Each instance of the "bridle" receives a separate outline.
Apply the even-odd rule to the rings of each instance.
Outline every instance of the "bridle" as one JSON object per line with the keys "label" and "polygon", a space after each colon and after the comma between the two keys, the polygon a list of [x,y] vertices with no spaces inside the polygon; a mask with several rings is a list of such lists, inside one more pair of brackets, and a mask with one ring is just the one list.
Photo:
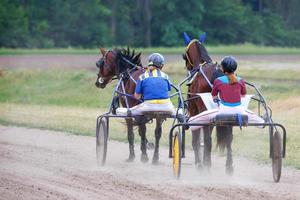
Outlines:
{"label": "bridle", "polygon": [[206,62],[205,60],[204,62],[199,64],[199,66],[196,66],[192,63],[188,53],[188,50],[192,44],[196,42],[198,43],[200,42],[196,39],[193,39],[188,45],[186,48],[185,52],[185,56],[187,61],[192,68],[192,69],[188,71],[190,71],[194,69],[196,67],[203,66],[207,63]]}
{"label": "bridle", "polygon": [[[99,75],[100,73],[103,69],[105,64],[106,64],[106,61],[108,53],[111,53],[116,56],[116,53],[112,50],[108,50],[101,59],[97,62],[96,61],[96,65],[99,69]],[[112,71],[111,67],[107,67],[108,72],[113,73],[113,69]],[[100,64],[99,62],[100,60]]]}
{"label": "bridle", "polygon": [[[207,63],[205,60],[203,63],[199,63],[199,64],[200,65],[196,66],[192,63],[188,53],[188,49],[190,48],[191,44],[193,44],[195,42],[199,43],[199,41],[195,39],[193,39],[188,45],[186,48],[185,53],[185,57],[188,63],[192,68],[193,69],[187,69],[189,72],[189,76],[191,77],[191,81],[189,81],[189,83],[193,82],[197,74],[199,73],[203,76],[207,83],[210,87],[211,89],[213,86],[208,78],[204,72],[203,69]],[[198,50],[200,51],[199,48]]]}

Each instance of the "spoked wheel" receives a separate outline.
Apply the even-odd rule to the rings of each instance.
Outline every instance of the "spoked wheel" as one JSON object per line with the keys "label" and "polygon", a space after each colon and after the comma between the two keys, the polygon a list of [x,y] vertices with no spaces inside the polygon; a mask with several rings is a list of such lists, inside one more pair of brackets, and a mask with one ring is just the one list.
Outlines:
{"label": "spoked wheel", "polygon": [[97,126],[96,135],[96,152],[98,165],[104,166],[106,160],[107,146],[108,129],[108,125],[107,120],[106,118],[102,118]]}
{"label": "spoked wheel", "polygon": [[181,161],[182,155],[181,146],[182,142],[181,139],[181,135],[177,130],[174,135],[173,144],[173,173],[176,178],[178,178],[180,177],[181,169]]}
{"label": "spoked wheel", "polygon": [[281,135],[276,130],[273,136],[273,142],[272,140],[273,146],[272,164],[273,178],[274,182],[279,182],[281,176],[282,164],[282,142]]}

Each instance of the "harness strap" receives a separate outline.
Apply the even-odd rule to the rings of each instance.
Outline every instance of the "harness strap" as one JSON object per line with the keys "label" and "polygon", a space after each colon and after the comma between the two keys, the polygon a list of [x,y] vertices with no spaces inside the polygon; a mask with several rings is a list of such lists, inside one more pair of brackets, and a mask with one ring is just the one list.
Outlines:
{"label": "harness strap", "polygon": [[212,85],[208,78],[205,74],[203,70],[203,68],[205,65],[206,63],[207,65],[206,61],[204,62],[197,67],[196,69],[192,70],[191,74],[192,73],[193,73],[194,70],[196,70],[198,71],[195,71],[194,76],[193,74],[191,78],[186,84],[188,87],[194,80],[199,72],[201,72],[199,73],[203,76],[210,87],[212,90],[213,86],[213,83]]}
{"label": "harness strap", "polygon": [[191,72],[194,73],[186,84],[188,86],[190,86],[192,82],[193,82],[196,77],[198,73],[196,72]]}
{"label": "harness strap", "polygon": [[[129,79],[135,83],[136,84],[137,84],[136,80],[132,77],[131,72],[136,69],[140,67],[139,66],[133,63],[126,58],[122,56],[122,60],[129,64],[130,65],[131,65],[134,67],[132,68],[128,70],[128,69],[125,71],[121,73],[120,74],[124,76],[125,73],[127,73],[129,77]],[[141,68],[143,68],[142,65]]]}
{"label": "harness strap", "polygon": [[[213,88],[213,86],[205,74],[203,70],[204,69],[202,69],[204,64],[202,65],[201,66],[199,69],[200,72],[207,82],[210,87]],[[206,62],[205,63],[206,65]]]}
{"label": "harness strap", "polygon": [[243,122],[242,115],[238,113],[237,114],[237,119],[239,126],[240,130],[242,130],[242,126]]}

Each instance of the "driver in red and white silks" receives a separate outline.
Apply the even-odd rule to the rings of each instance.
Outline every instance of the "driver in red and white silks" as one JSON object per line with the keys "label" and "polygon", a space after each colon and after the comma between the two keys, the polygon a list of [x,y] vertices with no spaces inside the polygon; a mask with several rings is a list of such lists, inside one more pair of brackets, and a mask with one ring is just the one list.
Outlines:
{"label": "driver in red and white silks", "polygon": [[148,66],[147,71],[140,76],[137,82],[134,97],[140,100],[143,95],[144,102],[138,105],[133,107],[130,109],[133,115],[140,115],[144,112],[153,111],[161,111],[166,112],[170,114],[175,115],[175,110],[173,105],[169,97],[169,92],[171,89],[171,85],[168,78],[167,74],[161,71],[161,70],[164,65],[164,57],[158,53],[154,53],[149,56],[148,61]]}
{"label": "driver in red and white silks", "polygon": [[[221,63],[222,69],[225,75],[220,77],[215,80],[211,93],[215,102],[219,101],[219,107],[216,109],[208,110],[198,114],[198,115],[194,116],[189,119],[189,123],[208,123],[219,114],[242,114],[248,116],[248,123],[263,123],[266,121],[249,110],[244,108],[241,104],[241,98],[246,94],[246,90],[245,81],[239,77],[234,74],[237,68],[237,63],[234,57],[230,56],[227,56],[222,59]],[[191,126],[192,131],[202,128],[202,126]],[[220,99],[218,99],[218,94]]]}

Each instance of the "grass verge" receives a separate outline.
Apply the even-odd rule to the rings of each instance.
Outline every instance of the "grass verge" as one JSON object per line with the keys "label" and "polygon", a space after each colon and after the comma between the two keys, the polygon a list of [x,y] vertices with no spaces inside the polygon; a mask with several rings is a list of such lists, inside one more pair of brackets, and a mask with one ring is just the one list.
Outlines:
{"label": "grass verge", "polygon": [[[102,109],[74,107],[48,106],[4,103],[0,103],[0,124],[7,125],[25,126],[35,128],[45,129],[68,132],[79,135],[95,136],[96,117],[101,113],[103,113],[107,110]],[[234,136],[233,145],[234,155],[238,155],[253,159],[262,163],[269,163],[269,149],[268,132],[267,128],[261,129],[250,127],[248,128],[244,128],[241,132],[238,128],[234,128]],[[287,143],[287,156],[284,162],[285,165],[292,166],[300,169],[300,160],[297,158],[300,153],[300,138],[297,131],[300,127],[296,120],[297,115],[299,118],[300,104],[296,108],[290,109],[280,116],[276,116],[275,120],[281,122],[286,126],[288,134]],[[110,121],[110,139],[127,142],[126,128],[123,120],[114,120],[116,119]],[[168,131],[171,126],[171,121],[168,121],[163,124],[163,132],[161,140],[162,145],[168,145]],[[154,142],[154,124],[147,125],[147,136],[150,141]],[[188,130],[186,140],[187,148],[191,149],[191,135]],[[138,147],[139,145],[140,138],[138,137],[137,130],[135,130],[136,135],[135,140]],[[213,143],[215,144],[215,134],[213,134],[214,139]],[[280,110],[276,110],[276,113],[280,113]],[[282,105],[278,101],[277,105]],[[300,98],[296,99],[299,103]]]}
{"label": "grass verge", "polygon": [[[263,46],[259,46],[251,44],[239,44],[235,45],[224,45],[212,46],[208,45],[206,46],[208,50],[211,54],[223,54],[246,55],[260,55],[264,54],[265,55],[278,54],[283,55],[281,54],[289,55],[287,54],[296,55],[300,54],[300,48],[272,47]],[[18,49],[0,48],[0,55],[13,55],[48,54],[98,54],[99,50],[95,48],[95,49],[66,48],[46,49]],[[181,47],[162,47],[140,48],[134,48],[139,52],[147,53],[158,52],[165,54],[183,54],[185,47],[183,46]]]}
{"label": "grass verge", "polygon": [[[107,110],[111,97],[112,85],[104,90],[98,90],[93,86],[95,79],[95,74],[89,71],[51,70],[28,70],[20,69],[14,70],[6,69],[1,72],[0,83],[0,124],[17,125],[71,132],[75,134],[95,136],[95,121],[97,116]],[[287,143],[287,157],[284,162],[287,165],[293,166],[300,169],[300,162],[299,158],[300,152],[300,137],[298,133],[300,126],[297,120],[300,118],[300,101],[299,70],[279,70],[271,71],[263,69],[253,71],[247,68],[243,69],[241,67],[240,74],[245,74],[247,78],[250,82],[255,82],[262,91],[273,109],[274,120],[284,125],[287,129],[288,134]],[[253,128],[244,128],[241,134],[237,128],[235,132],[233,145],[234,153],[264,162],[268,162],[268,146],[269,144],[267,131]],[[112,122],[109,138],[127,142],[126,130],[124,125],[119,121]],[[184,75],[184,71],[176,68],[170,72],[171,76],[175,83]],[[168,140],[168,132],[171,124],[168,122],[164,124],[162,140],[162,144],[167,144]],[[148,129],[148,137],[151,141],[155,141],[153,132],[154,125],[152,124]],[[191,141],[190,134],[188,134],[187,143],[190,148]],[[136,133],[136,139],[138,142],[139,138]]]}

